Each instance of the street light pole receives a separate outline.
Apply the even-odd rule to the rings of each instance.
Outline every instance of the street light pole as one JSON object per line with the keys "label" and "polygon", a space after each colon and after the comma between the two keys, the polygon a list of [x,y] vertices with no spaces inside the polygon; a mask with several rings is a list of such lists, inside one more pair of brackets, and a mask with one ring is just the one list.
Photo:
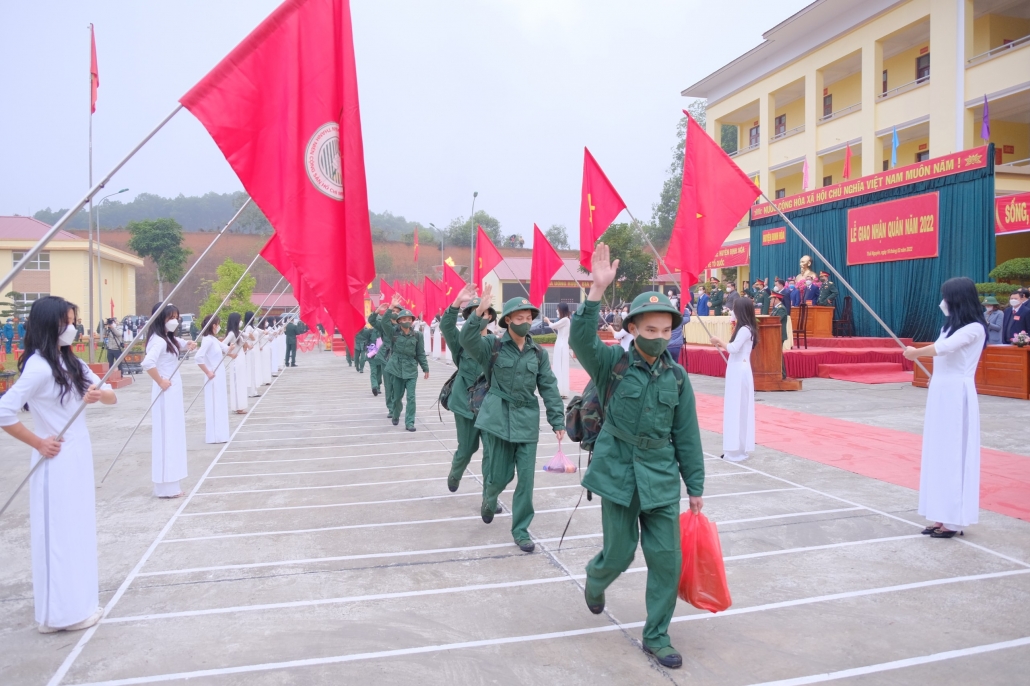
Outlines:
{"label": "street light pole", "polygon": [[444,236],[443,232],[438,229],[431,221],[428,225],[440,234],[441,277],[442,277],[444,264]]}
{"label": "street light pole", "polygon": [[125,188],[103,197],[97,204],[96,213],[96,257],[97,289],[98,301],[100,316],[100,322],[102,323],[106,320],[103,316],[104,308],[102,297],[101,247],[100,234],[100,222],[99,218],[101,205],[112,196],[127,192],[129,188]]}
{"label": "street light pole", "polygon": [[471,283],[475,283],[475,240],[476,236],[474,216],[474,210],[476,199],[478,196],[478,190],[473,193],[472,211],[470,218],[470,269]]}

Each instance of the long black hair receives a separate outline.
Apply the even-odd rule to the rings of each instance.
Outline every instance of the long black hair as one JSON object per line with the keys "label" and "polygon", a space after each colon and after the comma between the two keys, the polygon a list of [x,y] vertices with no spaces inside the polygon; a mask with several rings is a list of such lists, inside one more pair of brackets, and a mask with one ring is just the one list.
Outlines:
{"label": "long black hair", "polygon": [[220,325],[220,316],[217,314],[206,315],[203,320],[201,330],[201,335],[215,335],[213,330],[215,326]]}
{"label": "long black hair", "polygon": [[974,283],[969,277],[954,277],[944,282],[941,287],[941,294],[948,310],[942,331],[949,337],[956,331],[963,327],[972,323],[979,323],[984,329],[986,347],[988,329],[982,306]]}
{"label": "long black hair", "polygon": [[566,317],[570,317],[570,306],[566,303],[562,302],[557,305],[557,313],[559,316],[559,318]]}
{"label": "long black hair", "polygon": [[750,298],[744,297],[740,297],[734,302],[732,310],[736,320],[736,325],[730,338],[730,342],[734,341],[737,334],[743,327],[749,328],[751,335],[753,348],[757,348],[759,342],[757,322],[755,314],[755,304]]}
{"label": "long black hair", "polygon": [[165,325],[167,321],[174,318],[178,319],[179,315],[179,311],[176,306],[169,304],[158,314],[152,316],[150,328],[148,332],[147,339],[148,345],[151,338],[155,336],[160,337],[166,344],[168,352],[174,355],[179,355],[179,347],[178,340],[174,332],[168,332]]}
{"label": "long black hair", "polygon": [[60,390],[60,400],[62,404],[70,391],[75,390],[80,397],[84,395],[90,384],[80,360],[73,354],[71,346],[59,346],[58,338],[68,324],[68,315],[71,310],[74,314],[72,321],[76,321],[78,316],[77,306],[58,296],[46,296],[35,301],[31,307],[29,316],[32,326],[26,327],[25,342],[25,349],[18,362],[18,371],[23,373],[27,361],[31,355],[38,354],[49,364],[55,381]]}
{"label": "long black hair", "polygon": [[243,327],[251,326],[254,315],[253,311],[246,311],[243,320]]}
{"label": "long black hair", "polygon": [[232,332],[237,340],[240,335],[240,328],[241,316],[239,313],[233,312],[228,317],[226,327],[226,335]]}

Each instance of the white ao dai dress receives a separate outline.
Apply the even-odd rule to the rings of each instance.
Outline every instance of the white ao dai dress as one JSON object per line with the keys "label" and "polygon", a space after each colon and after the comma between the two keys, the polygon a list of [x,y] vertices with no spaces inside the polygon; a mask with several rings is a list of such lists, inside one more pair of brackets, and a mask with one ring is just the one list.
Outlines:
{"label": "white ao dai dress", "polygon": [[236,358],[227,360],[225,364],[228,378],[228,399],[229,409],[234,412],[248,410],[248,387],[246,363],[242,346],[237,343],[237,335],[231,332],[226,335],[225,342],[231,352],[236,353]]}
{"label": "white ao dai dress", "polygon": [[[160,386],[153,382],[151,400],[157,399],[152,410],[152,480],[154,484],[154,494],[159,497],[171,497],[182,493],[179,481],[187,476],[187,452],[182,379],[177,369],[179,356],[168,351],[165,339],[153,334],[148,341],[142,367],[146,371],[156,368],[160,376],[171,381],[171,386],[162,395]],[[185,340],[177,339],[181,350],[187,345]]]}
{"label": "white ao dai dress", "polygon": [[557,380],[557,386],[561,396],[566,398],[570,393],[570,349],[569,345],[570,329],[570,318],[563,317],[550,323],[550,327],[556,332],[556,339],[553,350],[552,369]]}
{"label": "white ao dai dress", "polygon": [[943,331],[934,345],[937,352],[928,391],[923,434],[918,512],[931,521],[943,523],[947,529],[956,530],[978,522],[980,469],[980,422],[978,400],[974,377],[986,336],[984,328],[980,323],[971,323],[946,336]]}
{"label": "white ao dai dress", "polygon": [[749,453],[755,451],[755,412],[754,383],[750,359],[753,346],[751,331],[747,326],[737,330],[735,340],[727,342],[726,346],[729,353],[725,381],[723,428],[723,451],[725,459],[733,461],[741,461],[747,458]]}
{"label": "white ao dai dress", "polygon": [[209,371],[214,371],[214,378],[205,382],[204,393],[206,420],[206,443],[224,443],[228,441],[230,433],[228,418],[228,398],[225,367],[222,360],[228,350],[228,345],[220,341],[213,335],[205,335],[202,340],[201,347],[195,358],[197,365],[203,364]]}
{"label": "white ao dai dress", "polygon": [[[92,616],[99,606],[94,471],[91,443],[84,412],[75,419],[65,435],[60,453],[54,458],[45,460],[44,465],[32,475],[29,486],[30,531],[35,618],[38,624],[59,629],[74,625]],[[39,436],[56,436],[78,408],[81,398],[77,391],[70,391],[62,401],[49,362],[34,353],[26,362],[24,372],[0,400],[0,427],[17,424],[19,410],[27,403],[33,420],[33,432]],[[84,373],[91,384],[98,384],[100,380],[83,362]],[[30,457],[32,467],[42,458],[34,449]]]}

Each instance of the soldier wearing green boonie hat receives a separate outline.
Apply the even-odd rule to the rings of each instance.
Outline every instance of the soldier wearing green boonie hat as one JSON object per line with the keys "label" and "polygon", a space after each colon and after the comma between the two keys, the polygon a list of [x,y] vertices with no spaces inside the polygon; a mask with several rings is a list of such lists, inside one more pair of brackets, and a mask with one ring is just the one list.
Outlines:
{"label": "soldier wearing green boonie hat", "polygon": [[[469,406],[467,389],[475,383],[482,373],[481,364],[461,347],[457,325],[459,309],[466,322],[482,301],[475,296],[475,285],[467,285],[459,294],[441,318],[440,328],[457,370],[447,408],[454,414],[457,434],[458,446],[454,454],[447,482],[448,488],[451,492],[457,491],[464,472],[480,445],[480,431],[475,425],[475,416]],[[486,335],[488,324],[498,318],[492,306],[481,320],[480,334]],[[483,474],[488,471],[484,465]]]}
{"label": "soldier wearing green boonie hat", "polygon": [[[391,401],[390,412],[394,426],[399,425],[403,400],[406,393],[407,403],[405,417],[405,429],[412,432],[416,431],[414,424],[416,411],[416,386],[418,375],[418,368],[421,367],[425,379],[429,378],[428,360],[425,354],[423,336],[413,330],[414,313],[407,309],[403,309],[398,312],[391,310],[385,313],[382,327],[384,343],[389,342],[391,349],[391,355],[383,371],[388,384],[392,384],[392,392],[386,397]],[[396,328],[392,325],[396,322]]]}
{"label": "soldier wearing green boonie hat", "polygon": [[[397,325],[395,321],[397,315],[402,309],[402,299],[399,294],[395,294],[389,304],[381,303],[379,308],[371,313],[368,320],[383,341],[376,356],[381,371],[386,405],[388,410],[388,418],[395,419],[392,412],[394,401],[393,393],[395,385],[388,371],[388,361],[392,354],[392,341],[397,332]],[[378,395],[377,384],[373,383],[373,393]],[[388,327],[394,335],[389,337],[385,331]]]}
{"label": "soldier wearing green boonie hat", "polygon": [[517,471],[518,483],[513,496],[511,529],[514,541],[524,552],[532,552],[535,546],[527,531],[534,516],[533,495],[540,414],[537,390],[544,402],[548,422],[560,440],[565,435],[564,408],[546,352],[534,342],[529,332],[533,320],[540,311],[525,298],[514,298],[505,303],[498,325],[507,330],[502,336],[480,334],[493,299],[492,287],[488,284],[484,289],[480,304],[468,319],[460,333],[459,340],[464,351],[480,364],[490,386],[475,423],[481,434],[484,447],[484,485],[481,515],[485,523],[493,521],[498,495],[511,483]]}
{"label": "soldier wearing green boonie hat", "polygon": [[605,607],[605,590],[631,564],[639,540],[648,569],[645,598],[647,617],[643,629],[643,648],[665,667],[676,668],[682,666],[682,656],[671,645],[668,629],[676,604],[681,567],[680,536],[680,479],[686,484],[691,511],[700,512],[703,506],[704,462],[693,391],[686,373],[666,351],[673,329],[681,324],[682,316],[662,292],[645,292],[634,299],[624,325],[636,337],[629,351],[602,343],[597,334],[597,316],[604,290],[616,279],[618,262],[609,262],[609,247],[600,242],[594,252],[591,273],[593,281],[588,297],[571,319],[570,345],[604,400],[611,389],[600,434],[596,440],[592,459],[582,481],[584,487],[602,497],[603,549],[586,566],[585,600],[590,611],[599,615]]}

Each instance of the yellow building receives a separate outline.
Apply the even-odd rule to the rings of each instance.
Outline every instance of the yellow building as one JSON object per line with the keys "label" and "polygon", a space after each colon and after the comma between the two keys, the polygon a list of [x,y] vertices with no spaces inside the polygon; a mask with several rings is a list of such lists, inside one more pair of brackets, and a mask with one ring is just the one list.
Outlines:
{"label": "yellow building", "polygon": [[[851,179],[883,171],[891,165],[893,134],[897,131],[896,167],[984,145],[981,134],[985,96],[989,107],[990,139],[996,146],[996,195],[1001,196],[1030,191],[1030,0],[818,0],[764,34],[760,45],[683,91],[684,96],[707,99],[707,129],[716,141],[735,138],[736,146],[729,145],[733,159],[772,199],[802,193],[804,166],[808,166],[808,190],[842,182],[845,153],[851,147]],[[997,237],[997,262],[1030,254],[1030,232]],[[749,238],[746,217],[726,243]]]}
{"label": "yellow building", "polygon": [[[88,240],[61,230],[44,248],[28,266],[16,275],[12,284],[3,288],[4,293],[14,290],[21,294],[24,301],[30,303],[45,295],[58,295],[80,306],[80,316],[85,324],[89,322],[89,263]],[[94,304],[94,324],[111,315],[112,309],[116,318],[136,313],[136,270],[143,267],[144,261],[135,255],[106,246],[100,246],[100,278],[99,283],[94,272],[93,294]],[[30,217],[16,216],[0,216],[0,273],[6,274],[13,266],[50,229],[48,225]]]}

